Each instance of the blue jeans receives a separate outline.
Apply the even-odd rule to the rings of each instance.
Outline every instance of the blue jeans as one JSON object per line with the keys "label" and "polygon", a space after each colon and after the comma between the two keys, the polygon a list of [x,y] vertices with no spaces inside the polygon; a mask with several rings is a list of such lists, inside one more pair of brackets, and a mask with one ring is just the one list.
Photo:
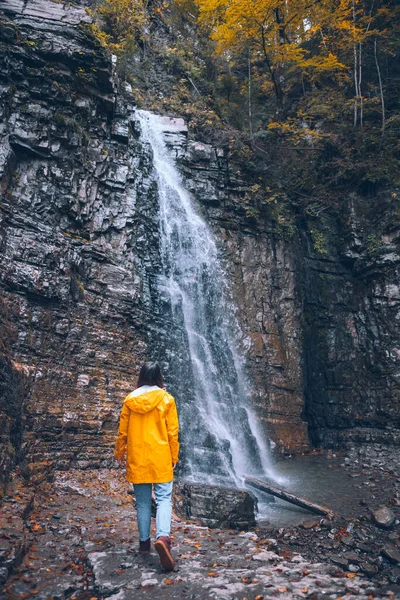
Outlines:
{"label": "blue jeans", "polygon": [[151,520],[151,508],[152,490],[153,484],[156,500],[157,509],[156,514],[156,538],[170,535],[172,508],[171,498],[172,492],[173,481],[167,483],[145,484],[133,484],[136,501],[137,517],[140,541],[145,541],[150,538]]}

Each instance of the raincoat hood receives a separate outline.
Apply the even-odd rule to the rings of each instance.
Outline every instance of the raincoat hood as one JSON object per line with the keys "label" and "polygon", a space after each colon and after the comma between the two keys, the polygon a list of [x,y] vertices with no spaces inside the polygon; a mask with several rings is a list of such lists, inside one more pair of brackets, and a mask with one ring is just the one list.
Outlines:
{"label": "raincoat hood", "polygon": [[125,401],[126,406],[135,413],[142,414],[148,413],[152,410],[162,401],[166,394],[166,391],[156,386],[152,386],[144,385],[130,393],[127,397]]}

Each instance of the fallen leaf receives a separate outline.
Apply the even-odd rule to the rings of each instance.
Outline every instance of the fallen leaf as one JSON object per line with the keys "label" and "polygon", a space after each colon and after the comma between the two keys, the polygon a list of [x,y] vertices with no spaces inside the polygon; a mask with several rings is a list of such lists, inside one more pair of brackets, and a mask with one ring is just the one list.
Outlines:
{"label": "fallen leaf", "polygon": [[242,577],[241,579],[242,583],[249,584],[253,581],[252,580],[250,577]]}
{"label": "fallen leaf", "polygon": [[283,593],[287,591],[287,589],[284,585],[283,587],[278,587],[278,592]]}
{"label": "fallen leaf", "polygon": [[170,579],[166,579],[164,583],[167,585],[170,585],[174,583],[174,581]]}
{"label": "fallen leaf", "polygon": [[211,577],[218,577],[218,574],[212,571],[210,571],[209,573],[208,571],[208,576]]}
{"label": "fallen leaf", "polygon": [[262,595],[257,595],[255,598],[255,600],[264,600],[264,596]]}
{"label": "fallen leaf", "polygon": [[346,576],[348,578],[353,578],[357,575],[354,573],[347,573]]}
{"label": "fallen leaf", "polygon": [[308,588],[304,587],[305,588],[302,588],[301,592],[304,593],[308,593]]}

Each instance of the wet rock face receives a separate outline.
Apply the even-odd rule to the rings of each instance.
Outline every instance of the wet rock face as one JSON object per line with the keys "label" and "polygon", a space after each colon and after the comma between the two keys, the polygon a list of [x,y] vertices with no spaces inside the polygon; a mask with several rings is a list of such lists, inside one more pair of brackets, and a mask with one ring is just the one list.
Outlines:
{"label": "wet rock face", "polygon": [[297,452],[307,449],[308,436],[316,446],[339,447],[362,443],[399,444],[399,394],[398,377],[399,339],[397,323],[400,315],[400,273],[399,230],[396,226],[397,195],[388,191],[370,200],[350,195],[341,222],[326,219],[326,249],[321,253],[312,241],[312,229],[322,223],[299,221],[296,234],[288,241],[280,240],[271,230],[271,224],[261,218],[255,223],[246,218],[244,209],[245,183],[230,171],[217,149],[190,141],[184,154],[177,148],[177,155],[189,186],[218,236],[233,287],[233,295],[244,335],[243,341],[258,419],[273,442],[286,452]]}
{"label": "wet rock face", "polygon": [[116,97],[109,60],[85,30],[86,12],[73,5],[29,2],[25,3],[2,3],[6,15],[1,17],[0,43],[3,59],[1,78],[0,180],[2,192],[0,231],[1,260],[0,279],[2,306],[13,334],[10,350],[14,359],[29,377],[30,387],[25,409],[25,448],[30,462],[42,466],[46,460],[55,460],[55,467],[65,468],[72,462],[83,468],[104,465],[110,461],[122,399],[131,390],[147,350],[147,328],[153,276],[157,273],[158,251],[156,196],[148,178],[151,163],[149,153],[138,146],[132,122],[133,107],[129,89],[123,101]]}
{"label": "wet rock face", "polygon": [[[111,63],[87,32],[88,15],[77,6],[42,2],[6,3],[0,36],[5,66],[2,72],[1,104],[4,120],[1,132],[1,182],[4,198],[0,227],[2,258],[0,269],[1,294],[16,332],[11,352],[27,373],[31,383],[26,404],[24,444],[31,472],[42,472],[46,461],[54,461],[55,468],[68,468],[72,463],[85,468],[109,465],[122,397],[132,389],[139,368],[151,346],[153,359],[166,359],[153,353],[168,327],[168,307],[160,306],[154,288],[160,262],[156,189],[151,178],[151,155],[138,141],[138,130],[134,114],[134,100],[126,84],[118,94],[114,87]],[[233,300],[239,307],[239,317],[245,333],[243,340],[254,386],[254,406],[267,435],[286,451],[303,450],[308,446],[306,423],[301,418],[303,407],[301,360],[300,314],[295,276],[295,252],[287,245],[274,241],[265,229],[256,232],[244,225],[241,204],[243,184],[228,176],[226,164],[219,150],[187,139],[187,128],[181,119],[166,120],[166,137],[187,175],[188,187],[196,193],[215,229],[233,286]]]}
{"label": "wet rock face", "polygon": [[193,521],[201,525],[212,528],[226,528],[246,531],[256,525],[257,499],[252,494],[243,490],[231,489],[208,485],[174,482],[174,498],[173,505],[176,513],[181,519]]}
{"label": "wet rock face", "polygon": [[399,231],[396,225],[396,195],[389,190],[372,199],[350,196],[341,223],[329,222],[331,242],[327,255],[323,257],[312,249],[306,236],[302,238],[304,255],[302,275],[304,290],[304,361],[306,408],[312,439],[316,444],[334,447],[363,443],[379,443],[399,445],[399,337],[397,324],[400,313],[400,288],[398,284],[400,272]]}
{"label": "wet rock face", "polygon": [[300,281],[298,277],[300,253],[299,241],[295,238],[289,243],[277,238],[271,230],[271,224],[261,219],[256,223],[246,217],[244,200],[249,188],[232,171],[223,156],[223,152],[203,143],[189,141],[183,151],[178,137],[175,149],[188,188],[196,199],[218,238],[221,253],[232,288],[232,300],[238,309],[237,314],[243,336],[241,346],[246,358],[249,380],[252,386],[252,404],[262,431],[277,447],[278,451],[299,452],[309,449],[307,424],[303,417],[304,405],[302,358],[302,306]]}
{"label": "wet rock face", "polygon": [[[34,470],[42,472],[49,460],[59,469],[73,464],[85,468],[109,465],[122,400],[133,387],[141,362],[151,357],[161,359],[164,345],[158,343],[168,329],[169,307],[159,305],[155,283],[160,266],[158,208],[149,149],[139,144],[133,97],[127,84],[117,93],[110,60],[87,32],[88,14],[78,6],[41,0],[24,2],[4,0],[0,26],[0,48],[3,64],[0,75],[0,188],[2,192],[0,231],[0,293],[11,330],[11,368],[23,370],[30,384],[24,415],[24,451]],[[249,221],[242,204],[248,188],[230,169],[221,151],[187,138],[187,128],[181,119],[166,120],[166,138],[175,153],[188,186],[218,238],[243,336],[241,341],[253,390],[253,405],[264,433],[284,452],[299,452],[309,448],[308,425],[315,443],[332,446],[357,442],[398,443],[398,335],[396,327],[400,294],[397,285],[399,260],[393,235],[384,239],[378,253],[369,260],[356,236],[363,225],[350,213],[348,231],[337,230],[337,244],[322,261],[310,245],[306,226],[300,223],[298,233],[287,241],[277,238],[267,220]],[[13,463],[12,450],[6,462],[3,471]]]}

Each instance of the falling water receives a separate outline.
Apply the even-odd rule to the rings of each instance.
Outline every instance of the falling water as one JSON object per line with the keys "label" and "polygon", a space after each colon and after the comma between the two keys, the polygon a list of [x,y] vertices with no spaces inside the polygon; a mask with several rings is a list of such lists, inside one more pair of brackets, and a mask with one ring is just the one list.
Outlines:
{"label": "falling water", "polygon": [[181,356],[175,367],[170,366],[168,380],[183,378],[182,363],[186,365],[189,380],[178,400],[183,435],[185,474],[188,479],[241,486],[244,475],[266,475],[270,470],[267,447],[257,429],[256,420],[250,412],[249,397],[251,391],[243,373],[242,358],[239,353],[238,328],[226,280],[220,262],[214,237],[196,208],[193,200],[185,187],[171,152],[164,140],[165,121],[162,117],[143,111],[138,111],[142,142],[150,146],[153,154],[154,176],[157,183],[160,215],[162,274],[158,281],[158,293],[170,308],[170,330],[167,337],[172,342],[174,331],[183,331],[177,352]]}

